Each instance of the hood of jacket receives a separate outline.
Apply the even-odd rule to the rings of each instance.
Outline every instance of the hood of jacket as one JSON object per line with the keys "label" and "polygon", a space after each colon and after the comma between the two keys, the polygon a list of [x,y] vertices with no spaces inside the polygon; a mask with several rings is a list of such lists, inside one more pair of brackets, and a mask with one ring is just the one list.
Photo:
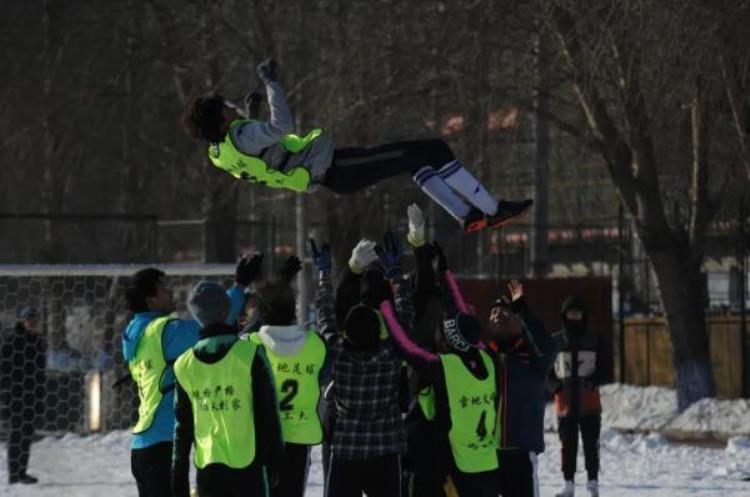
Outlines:
{"label": "hood of jacket", "polygon": [[302,348],[307,338],[308,331],[301,325],[277,326],[263,325],[258,332],[259,337],[265,346],[276,355],[283,356],[292,356],[298,354]]}
{"label": "hood of jacket", "polygon": [[134,315],[123,332],[122,341],[124,359],[128,362],[132,361],[135,356],[137,349],[139,343],[147,326],[150,322],[164,314],[160,312],[149,311],[149,312],[138,313]]}

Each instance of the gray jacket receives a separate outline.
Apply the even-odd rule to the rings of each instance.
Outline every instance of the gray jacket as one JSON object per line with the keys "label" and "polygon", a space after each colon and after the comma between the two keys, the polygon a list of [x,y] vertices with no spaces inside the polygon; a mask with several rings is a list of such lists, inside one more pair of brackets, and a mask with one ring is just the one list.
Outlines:
{"label": "gray jacket", "polygon": [[270,119],[266,121],[254,121],[232,129],[232,140],[242,153],[262,158],[270,168],[284,172],[301,165],[308,169],[312,178],[311,187],[320,182],[323,176],[332,163],[334,145],[333,138],[327,133],[322,134],[305,150],[296,154],[289,154],[279,142],[283,136],[294,132],[294,125],[293,118],[281,85],[277,82],[270,82],[266,87],[268,102],[270,109]]}

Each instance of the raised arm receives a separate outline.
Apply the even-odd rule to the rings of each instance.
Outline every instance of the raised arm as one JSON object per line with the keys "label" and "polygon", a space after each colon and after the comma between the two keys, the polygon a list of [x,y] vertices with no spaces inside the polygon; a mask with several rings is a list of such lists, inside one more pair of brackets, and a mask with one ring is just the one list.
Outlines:
{"label": "raised arm", "polygon": [[257,69],[258,75],[265,85],[270,113],[269,121],[253,121],[233,129],[232,137],[236,146],[244,153],[255,156],[260,155],[264,149],[280,141],[284,136],[293,132],[294,126],[292,114],[287,102],[283,89],[277,80],[276,65],[272,58],[260,63]]}
{"label": "raised arm", "polygon": [[391,337],[397,349],[407,363],[423,374],[433,375],[440,366],[439,356],[420,347],[410,339],[407,333],[397,319],[393,306],[390,301],[385,301],[380,304],[380,309],[386,322]]}

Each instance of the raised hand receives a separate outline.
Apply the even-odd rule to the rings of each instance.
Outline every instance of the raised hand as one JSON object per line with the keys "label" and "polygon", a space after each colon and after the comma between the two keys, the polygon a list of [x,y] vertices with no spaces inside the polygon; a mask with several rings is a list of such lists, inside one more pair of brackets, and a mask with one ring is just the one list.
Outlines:
{"label": "raised hand", "polygon": [[517,280],[511,280],[507,286],[509,292],[511,296],[511,300],[514,302],[524,297],[524,289],[522,284]]}
{"label": "raised hand", "polygon": [[425,220],[422,211],[416,203],[414,203],[408,206],[407,211],[409,230],[407,237],[407,239],[412,246],[417,247],[422,246],[425,242]]}
{"label": "raised hand", "polygon": [[360,273],[370,264],[378,260],[378,255],[375,250],[376,245],[374,241],[363,239],[353,248],[349,263],[350,270],[355,273]]}
{"label": "raised hand", "polygon": [[277,81],[277,64],[273,58],[268,58],[260,63],[257,67],[257,71],[258,77],[262,80],[264,84],[268,85],[270,82]]}
{"label": "raised hand", "polygon": [[261,272],[263,258],[263,254],[259,253],[255,253],[252,257],[242,256],[236,265],[235,280],[236,282],[244,286],[248,286],[253,281],[257,279]]}
{"label": "raised hand", "polygon": [[297,256],[293,255],[288,257],[277,271],[277,278],[283,281],[290,283],[302,268],[302,262]]}
{"label": "raised hand", "polygon": [[309,238],[306,243],[307,252],[308,256],[312,259],[314,264],[317,268],[322,276],[329,276],[331,272],[332,266],[330,247],[328,243],[323,244],[319,251],[314,240]]}
{"label": "raised hand", "polygon": [[402,273],[401,272],[400,262],[403,255],[403,246],[397,236],[389,230],[384,236],[384,247],[380,254],[380,258],[386,269],[386,274],[389,278],[397,276]]}

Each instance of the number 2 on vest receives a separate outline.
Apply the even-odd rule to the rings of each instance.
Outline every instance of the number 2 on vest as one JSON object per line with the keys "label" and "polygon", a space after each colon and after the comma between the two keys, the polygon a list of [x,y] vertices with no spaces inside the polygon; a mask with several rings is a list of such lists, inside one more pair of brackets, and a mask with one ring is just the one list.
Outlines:
{"label": "number 2 on vest", "polygon": [[298,392],[299,384],[297,380],[293,379],[288,379],[283,382],[281,387],[281,391],[286,395],[280,400],[279,406],[281,411],[290,411],[294,408],[292,403]]}

